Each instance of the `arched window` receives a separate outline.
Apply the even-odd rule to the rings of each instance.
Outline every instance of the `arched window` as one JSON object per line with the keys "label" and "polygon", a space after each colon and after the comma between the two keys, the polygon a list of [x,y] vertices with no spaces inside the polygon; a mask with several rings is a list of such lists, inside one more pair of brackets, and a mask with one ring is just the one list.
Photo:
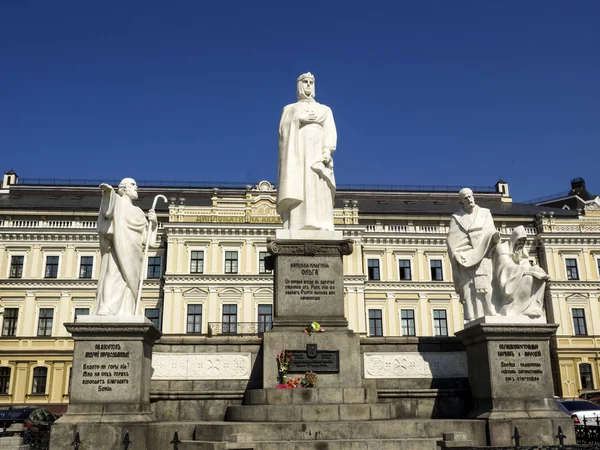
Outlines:
{"label": "arched window", "polygon": [[594,389],[594,386],[592,372],[592,368],[591,364],[585,363],[579,365],[580,378],[581,382],[581,389]]}
{"label": "arched window", "polygon": [[2,366],[4,367],[0,367],[0,395],[9,395],[10,383],[11,368],[6,366]]}
{"label": "arched window", "polygon": [[45,367],[36,367],[33,371],[32,394],[37,395],[42,395],[46,393],[47,375],[48,369]]}

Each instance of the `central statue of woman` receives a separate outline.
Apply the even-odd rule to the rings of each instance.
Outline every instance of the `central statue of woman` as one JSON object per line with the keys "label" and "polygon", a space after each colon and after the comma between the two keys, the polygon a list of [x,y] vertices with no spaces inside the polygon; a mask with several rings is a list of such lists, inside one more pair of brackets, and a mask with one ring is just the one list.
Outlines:
{"label": "central statue of woman", "polygon": [[279,153],[277,211],[283,219],[283,229],[294,230],[322,230],[333,231],[333,207],[336,188],[331,154],[336,150],[337,135],[332,112],[330,108],[315,101],[315,79],[311,73],[304,73],[297,80],[297,102],[286,106],[283,111],[279,128]]}

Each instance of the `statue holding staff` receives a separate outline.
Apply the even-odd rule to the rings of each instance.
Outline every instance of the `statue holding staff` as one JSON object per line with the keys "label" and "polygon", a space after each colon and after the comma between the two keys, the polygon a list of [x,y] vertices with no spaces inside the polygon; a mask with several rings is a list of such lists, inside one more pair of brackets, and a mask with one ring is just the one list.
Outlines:
{"label": "statue holding staff", "polygon": [[139,207],[133,205],[132,201],[138,198],[136,181],[130,178],[125,178],[119,184],[117,193],[109,184],[101,184],[102,196],[98,220],[98,232],[100,236],[101,264],[97,292],[96,315],[136,315],[136,298],[142,277],[142,271],[144,260],[144,243],[156,241],[158,221],[154,209],[149,210],[147,217]]}

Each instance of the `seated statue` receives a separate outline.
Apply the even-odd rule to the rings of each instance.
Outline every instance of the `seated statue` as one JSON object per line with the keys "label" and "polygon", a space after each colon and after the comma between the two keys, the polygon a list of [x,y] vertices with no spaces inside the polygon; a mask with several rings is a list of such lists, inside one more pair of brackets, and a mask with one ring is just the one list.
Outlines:
{"label": "seated statue", "polygon": [[545,286],[549,277],[541,267],[532,264],[528,259],[528,255],[525,245],[527,236],[523,225],[514,229],[509,240],[496,246],[493,256],[494,278],[494,296],[499,316],[526,316],[530,318],[542,317]]}

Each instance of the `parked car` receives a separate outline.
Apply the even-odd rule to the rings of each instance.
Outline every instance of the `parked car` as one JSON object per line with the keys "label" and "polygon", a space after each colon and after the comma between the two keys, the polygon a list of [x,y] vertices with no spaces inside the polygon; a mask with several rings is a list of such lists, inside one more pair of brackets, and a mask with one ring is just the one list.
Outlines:
{"label": "parked car", "polygon": [[58,417],[43,408],[32,406],[26,407],[12,407],[0,409],[0,435],[4,436],[19,435],[24,435],[25,431],[29,430],[33,432],[38,432],[49,431],[51,425]]}
{"label": "parked car", "polygon": [[575,425],[583,424],[584,417],[589,425],[596,425],[596,417],[600,422],[600,406],[588,400],[576,399],[571,400],[561,399],[556,401],[560,409],[568,413],[574,421]]}
{"label": "parked car", "polygon": [[594,391],[588,391],[584,392],[579,395],[579,398],[591,401],[597,404],[600,404],[600,391],[596,390]]}

